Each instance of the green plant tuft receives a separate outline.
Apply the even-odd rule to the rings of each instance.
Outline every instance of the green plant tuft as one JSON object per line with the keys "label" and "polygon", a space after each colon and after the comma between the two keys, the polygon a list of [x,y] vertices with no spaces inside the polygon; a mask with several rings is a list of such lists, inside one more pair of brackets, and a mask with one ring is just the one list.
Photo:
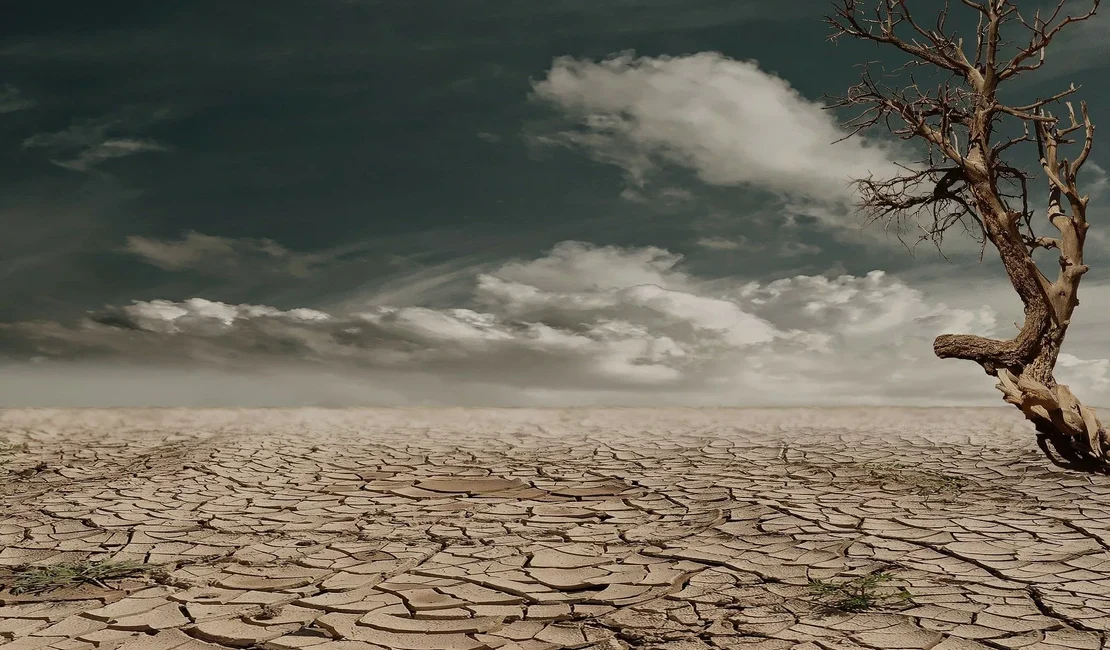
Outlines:
{"label": "green plant tuft", "polygon": [[892,573],[881,571],[836,583],[814,580],[809,583],[810,591],[817,599],[834,609],[847,612],[859,612],[866,611],[895,602],[903,602],[911,599],[912,595],[904,587],[888,587],[884,585],[896,578]]}

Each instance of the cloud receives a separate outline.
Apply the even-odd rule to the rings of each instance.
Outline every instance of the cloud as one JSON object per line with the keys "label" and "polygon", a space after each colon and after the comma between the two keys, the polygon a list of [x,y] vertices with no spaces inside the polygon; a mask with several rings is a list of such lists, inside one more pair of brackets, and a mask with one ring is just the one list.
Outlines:
{"label": "cloud", "polygon": [[[1028,87],[1064,76],[1095,70],[1107,66],[1107,57],[1110,53],[1110,45],[1105,36],[1110,25],[1110,18],[1101,13],[1088,20],[1071,26],[1061,32],[1046,52],[1046,63],[1044,67],[1035,72],[1015,77],[1012,85],[1020,87]],[[1079,6],[1079,13],[1084,13],[1089,7]],[[1028,38],[1021,36],[1018,41],[1019,46]],[[1064,89],[1060,87],[1052,92]]]}
{"label": "cloud", "polygon": [[233,275],[244,272],[261,270],[306,278],[320,265],[332,259],[333,255],[303,253],[292,251],[269,239],[233,238],[207,235],[193,231],[186,231],[179,240],[160,239],[137,236],[128,237],[123,251],[140,257],[143,261],[166,270],[176,271],[189,270],[218,275]]}
{"label": "cloud", "polygon": [[717,236],[699,238],[695,243],[699,246],[708,250],[720,252],[735,252],[758,253],[778,257],[796,257],[816,254],[821,251],[820,247],[796,241],[778,240],[769,244],[761,244],[754,242],[741,235],[728,238]]}
{"label": "cloud", "polygon": [[5,84],[2,90],[0,90],[0,114],[10,113],[35,107],[37,103],[34,99],[25,97],[19,89],[9,84]]}
{"label": "cloud", "polygon": [[171,149],[154,141],[146,139],[112,138],[88,147],[78,153],[75,158],[67,160],[52,160],[59,166],[76,171],[86,171],[104,161],[133,155],[146,152],[165,152]]}
{"label": "cloud", "polygon": [[1087,191],[1092,201],[1097,201],[1103,197],[1110,185],[1110,173],[1099,165],[1093,162],[1088,162],[1087,166],[1094,178],[1088,182]]}
{"label": "cloud", "polygon": [[1106,359],[1084,360],[1067,353],[1060,353],[1058,360],[1059,371],[1055,374],[1060,375],[1061,381],[1079,386],[1090,388],[1105,393],[1110,386],[1110,360]]}
{"label": "cloud", "polygon": [[822,202],[842,203],[855,201],[856,193],[849,180],[874,174],[882,176],[892,171],[893,153],[889,146],[858,137],[836,143],[845,133],[821,104],[805,98],[784,79],[763,71],[755,61],[736,61],[714,52],[684,56],[638,57],[629,52],[600,62],[564,57],[556,59],[546,78],[534,83],[534,96],[560,109],[573,122],[575,128],[534,136],[539,143],[580,147],[596,159],[621,166],[636,185],[643,184],[664,162],[693,169],[704,182],[716,185],[753,187],[784,196]]}
{"label": "cloud", "polygon": [[489,269],[492,265],[480,261],[476,256],[467,256],[437,264],[425,264],[418,261],[426,255],[400,256],[390,259],[391,265],[401,272],[386,280],[375,280],[331,300],[332,308],[341,311],[359,310],[370,306],[382,304],[405,306],[424,304],[452,304],[460,295],[466,296],[472,288],[476,274]]}
{"label": "cloud", "polygon": [[168,118],[171,112],[163,109],[151,112],[127,111],[119,116],[74,121],[68,128],[57,132],[39,133],[26,138],[23,143],[24,149],[44,149],[51,157],[51,162],[63,168],[86,173],[105,161],[151,152],[167,152],[173,149],[154,140],[137,136],[135,132],[146,125]]}
{"label": "cloud", "polygon": [[[631,405],[1000,404],[989,379],[973,364],[935,359],[931,339],[943,331],[998,335],[1000,319],[990,307],[951,308],[880,270],[861,276],[795,276],[764,283],[694,276],[684,268],[682,257],[660,248],[623,248],[564,241],[538,259],[512,261],[475,273],[472,299],[462,307],[440,308],[379,304],[347,309],[283,309],[262,305],[234,305],[201,299],[137,301],[127,306],[105,308],[76,323],[41,322],[0,325],[0,354],[7,357],[8,376],[25,376],[20,368],[39,378],[96,368],[138,368],[135,373],[213,373],[300,385],[290,377],[331,376],[341,403],[517,405],[627,404]],[[1109,360],[1067,356],[1060,367],[1085,383],[1075,386],[1088,403],[1110,397]],[[179,399],[167,391],[161,404]]]}
{"label": "cloud", "polygon": [[746,249],[750,243],[743,236],[730,239],[716,236],[714,237],[702,237],[697,240],[697,245],[710,250],[727,251],[732,251]]}

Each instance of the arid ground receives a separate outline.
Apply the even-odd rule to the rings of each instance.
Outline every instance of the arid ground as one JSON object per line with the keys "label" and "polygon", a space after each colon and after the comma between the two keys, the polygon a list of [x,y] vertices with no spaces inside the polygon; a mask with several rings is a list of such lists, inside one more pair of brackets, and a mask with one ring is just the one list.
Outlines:
{"label": "arid ground", "polygon": [[[0,487],[0,648],[167,650],[234,647],[278,650],[648,648],[672,650],[905,648],[1062,650],[1110,648],[1110,478],[1057,469],[1037,449],[1031,429],[1014,409],[716,409],[44,410],[0,410],[0,439],[27,447],[9,456]],[[49,589],[51,574],[34,568],[103,560],[134,569],[133,575]]]}

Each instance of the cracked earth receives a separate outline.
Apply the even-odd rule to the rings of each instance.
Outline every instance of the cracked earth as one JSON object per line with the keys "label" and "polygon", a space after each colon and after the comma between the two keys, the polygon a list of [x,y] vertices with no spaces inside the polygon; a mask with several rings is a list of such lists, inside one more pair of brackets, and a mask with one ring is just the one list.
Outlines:
{"label": "cracked earth", "polygon": [[[1110,648],[1110,478],[1061,470],[1045,460],[1015,409],[671,409],[91,410],[0,410],[0,439],[27,445],[0,472],[0,642],[0,648],[171,650],[237,648],[338,650],[649,649],[837,650],[887,648],[1064,650]],[[34,594],[11,592],[12,581],[29,567],[109,559],[157,565],[134,577]],[[846,585],[877,574],[887,576],[860,612],[816,590],[815,583]]]}

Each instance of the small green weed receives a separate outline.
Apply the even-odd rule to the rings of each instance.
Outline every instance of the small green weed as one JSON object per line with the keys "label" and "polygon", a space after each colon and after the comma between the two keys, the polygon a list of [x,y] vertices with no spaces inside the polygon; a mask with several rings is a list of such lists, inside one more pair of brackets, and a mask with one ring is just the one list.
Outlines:
{"label": "small green weed", "polygon": [[846,612],[860,612],[870,610],[887,604],[909,600],[913,596],[904,588],[885,585],[896,577],[890,572],[880,571],[837,583],[813,580],[809,584],[811,593],[829,607]]}
{"label": "small green weed", "polygon": [[11,585],[11,594],[39,594],[62,588],[79,586],[83,584],[94,584],[101,587],[108,588],[104,581],[120,579],[141,573],[151,569],[152,565],[130,561],[116,562],[104,561],[29,567],[18,571]]}

